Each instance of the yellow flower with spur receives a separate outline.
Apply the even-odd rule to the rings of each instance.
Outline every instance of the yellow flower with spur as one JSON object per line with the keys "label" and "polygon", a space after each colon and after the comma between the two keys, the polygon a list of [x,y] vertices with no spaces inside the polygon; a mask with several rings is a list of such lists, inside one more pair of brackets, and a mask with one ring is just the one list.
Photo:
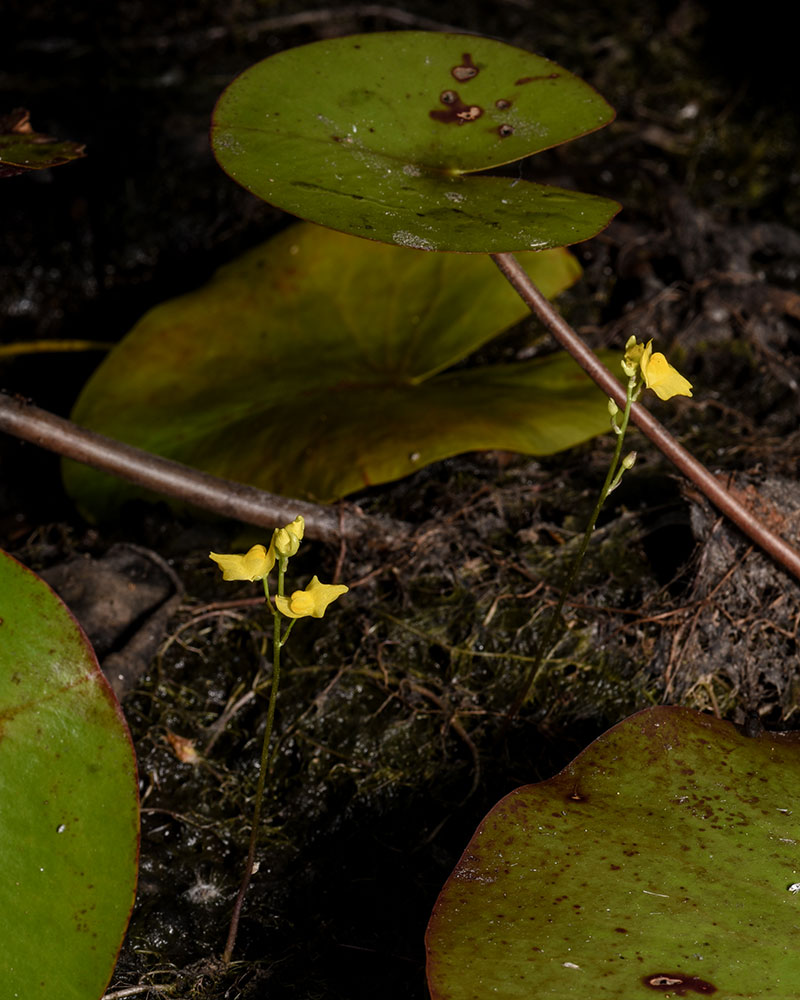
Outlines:
{"label": "yellow flower with spur", "polygon": [[[268,550],[262,545],[254,545],[245,555],[209,553],[210,558],[220,566],[225,580],[232,581],[239,580],[254,581],[266,579],[278,560],[281,579],[288,559],[297,553],[304,534],[304,520],[299,515],[294,521],[282,528],[275,530]],[[304,590],[297,590],[288,597],[277,595],[274,599],[277,610],[286,617],[294,619],[305,617],[322,618],[330,604],[350,589],[346,586],[321,583],[315,574]]]}
{"label": "yellow flower with spur", "polygon": [[276,596],[275,603],[279,611],[287,617],[292,618],[310,617],[322,618],[329,604],[348,591],[348,587],[344,585],[333,585],[321,583],[315,574],[304,590],[297,590],[288,597]]}
{"label": "yellow flower with spur", "polygon": [[269,550],[260,544],[254,545],[245,555],[209,553],[209,557],[219,565],[223,572],[223,579],[227,581],[255,581],[263,579],[271,572],[278,558],[287,559],[296,554],[304,534],[304,519],[299,515],[294,521],[284,527],[274,531]]}
{"label": "yellow flower with spur", "polygon": [[227,581],[257,581],[265,578],[273,568],[276,559],[272,545],[268,551],[261,543],[253,546],[244,555],[209,553],[209,557],[220,566],[223,572],[223,579]]}
{"label": "yellow flower with spur", "polygon": [[679,395],[692,397],[692,384],[670,364],[662,353],[652,353],[652,339],[645,345],[637,342],[633,335],[627,342],[625,355],[622,362],[623,371],[632,378],[638,368],[644,381],[645,386],[655,392],[660,399],[666,400]]}

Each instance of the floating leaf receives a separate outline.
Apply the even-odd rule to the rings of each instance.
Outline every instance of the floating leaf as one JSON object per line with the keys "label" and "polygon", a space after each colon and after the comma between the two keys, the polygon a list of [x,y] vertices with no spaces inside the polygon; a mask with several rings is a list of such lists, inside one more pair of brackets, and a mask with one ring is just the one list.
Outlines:
{"label": "floating leaf", "polygon": [[[198,468],[290,496],[330,500],[367,485],[398,478],[437,459],[476,448],[501,448],[544,454],[567,448],[608,428],[605,399],[566,355],[521,365],[464,370],[434,377],[528,314],[526,308],[487,256],[431,255],[363,241],[308,224],[298,224],[219,271],[207,287],[152,309],[105,359],[83,391],[72,416],[80,424]],[[82,466],[66,465],[65,478],[71,494],[97,515],[130,494],[131,488]],[[580,268],[565,250],[520,255],[525,267],[547,295],[553,295],[572,283]]]}
{"label": "floating leaf", "polygon": [[553,779],[513,791],[487,814],[435,904],[427,936],[429,981],[433,1000],[550,998],[554,1000],[634,1000],[653,996],[786,999],[797,995],[800,978],[800,896],[790,890],[800,881],[800,831],[797,789],[800,784],[800,736],[770,734],[748,737],[728,723],[681,708],[662,707],[637,714],[605,733]]}
{"label": "floating leaf", "polygon": [[362,35],[320,41],[276,54],[244,71],[222,94],[212,118],[212,145],[220,165],[235,180],[261,198],[293,214],[361,237],[428,250],[495,252],[562,246],[588,239],[604,228],[620,207],[607,199],[523,181],[519,177],[475,176],[475,172],[505,164],[596,130],[613,119],[613,110],[591,87],[553,62],[497,41],[468,35],[405,31]]}
{"label": "floating leaf", "polygon": [[69,141],[59,141],[45,135],[33,132],[29,120],[29,112],[24,109],[17,109],[9,114],[0,115],[0,177],[7,177],[30,170],[47,168],[59,165],[84,156],[84,145]]}
{"label": "floating leaf", "polygon": [[130,737],[118,705],[81,630],[59,598],[36,575],[0,551],[0,855],[3,860],[3,876],[0,880],[0,978],[2,998],[57,998],[61,1000],[95,1000],[100,997],[112,973],[134,898],[138,849],[138,806],[136,768]]}

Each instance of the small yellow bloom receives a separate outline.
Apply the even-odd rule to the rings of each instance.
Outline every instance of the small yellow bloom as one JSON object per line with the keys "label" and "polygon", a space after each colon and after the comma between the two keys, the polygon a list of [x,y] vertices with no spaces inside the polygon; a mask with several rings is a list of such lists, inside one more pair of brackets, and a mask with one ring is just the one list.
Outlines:
{"label": "small yellow bloom", "polygon": [[294,521],[283,528],[278,529],[274,532],[272,542],[270,547],[278,557],[286,559],[296,554],[304,534],[304,520],[302,516],[297,516]]}
{"label": "small yellow bloom", "polygon": [[660,399],[666,400],[678,395],[692,397],[692,384],[671,366],[662,353],[652,353],[652,339],[642,351],[639,363],[646,387],[654,391]]}
{"label": "small yellow bloom", "polygon": [[329,604],[349,590],[348,586],[322,584],[315,575],[304,590],[295,591],[289,598],[276,596],[275,600],[278,610],[284,615],[291,618],[298,618],[310,616],[317,618],[322,618]]}
{"label": "small yellow bloom", "polygon": [[265,578],[272,569],[275,563],[275,555],[271,545],[269,552],[262,544],[256,544],[244,555],[209,553],[209,557],[219,565],[223,572],[223,579],[227,581],[245,580],[254,581]]}

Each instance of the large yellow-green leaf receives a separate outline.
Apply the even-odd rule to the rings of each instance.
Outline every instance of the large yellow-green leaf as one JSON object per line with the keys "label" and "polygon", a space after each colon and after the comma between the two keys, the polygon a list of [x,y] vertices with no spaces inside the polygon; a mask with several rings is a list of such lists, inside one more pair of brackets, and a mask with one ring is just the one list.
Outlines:
{"label": "large yellow-green leaf", "polygon": [[133,747],[118,704],[102,675],[87,640],[65,606],[40,578],[0,551],[0,857],[3,861],[0,882],[0,997],[6,1000],[98,1000],[111,976],[133,902],[138,856],[138,795]]}
{"label": "large yellow-green leaf", "polygon": [[800,994],[800,830],[800,734],[747,736],[728,723],[681,708],[662,707],[637,714],[605,733],[553,779],[516,790],[501,801],[483,821],[437,900],[427,934],[429,984],[433,1000],[531,1000],[646,1000],[649,996],[692,997],[711,994],[722,1000],[790,1000]]}
{"label": "large yellow-green leaf", "polygon": [[602,127],[613,118],[613,110],[589,85],[549,60],[494,40],[467,35],[403,31],[324,40],[276,54],[244,71],[222,94],[212,118],[212,145],[220,165],[234,179],[261,198],[299,216],[359,236],[419,249],[497,252],[563,246],[590,238],[606,226],[620,206],[606,199],[507,177],[478,176],[477,172],[514,161]]}
{"label": "large yellow-green leaf", "polygon": [[[604,398],[566,355],[517,366],[492,367],[437,375],[525,316],[526,308],[487,256],[433,255],[368,242],[305,223],[293,227],[224,268],[202,289],[150,311],[101,364],[79,398],[72,417],[82,425],[202,469],[288,495],[330,500],[367,485],[400,477],[436,459],[477,448],[505,448],[544,455],[568,447],[608,428]],[[84,507],[98,514],[129,494],[129,488],[87,468],[66,465],[66,485]],[[553,295],[573,282],[580,268],[565,250],[520,255],[524,265],[546,294]]]}

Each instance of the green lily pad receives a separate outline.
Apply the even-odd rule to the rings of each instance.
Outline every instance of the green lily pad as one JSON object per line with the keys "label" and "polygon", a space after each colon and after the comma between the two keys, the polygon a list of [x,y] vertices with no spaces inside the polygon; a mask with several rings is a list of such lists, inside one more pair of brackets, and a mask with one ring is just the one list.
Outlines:
{"label": "green lily pad", "polygon": [[604,733],[555,778],[516,790],[501,801],[483,821],[435,904],[427,935],[429,983],[433,1000],[545,998],[572,1000],[700,996],[789,1000],[800,989],[800,895],[794,891],[800,883],[800,734],[746,736],[731,724],[681,708],[663,707],[641,712]]}
{"label": "green lily pad", "polygon": [[611,121],[615,112],[589,85],[549,60],[491,39],[457,34],[403,31],[330,39],[282,52],[247,69],[224,91],[213,114],[211,137],[217,161],[233,179],[261,198],[295,215],[351,234],[418,249],[487,252],[540,249],[577,243],[598,234],[619,210],[619,204],[602,198],[505,177],[475,175],[594,131]]}
{"label": "green lily pad", "polygon": [[133,748],[120,708],[100,671],[89,643],[65,606],[43,581],[8,555],[0,551],[0,854],[4,864],[0,885],[0,981],[2,998],[98,1000],[111,976],[133,902],[138,858],[138,792]]}
{"label": "green lily pad", "polygon": [[[500,448],[545,455],[566,448],[608,429],[605,397],[565,354],[519,365],[478,368],[438,375],[527,314],[526,308],[487,256],[430,255],[368,242],[308,224],[298,224],[220,270],[207,287],[152,309],[107,357],[84,388],[72,415],[77,423],[200,469],[286,495],[328,501],[369,485],[401,477],[437,459],[478,448]],[[83,507],[98,516],[111,511],[133,488],[83,466],[65,465],[66,486]],[[520,255],[524,266],[546,294],[553,295],[572,283],[580,268],[565,250]]]}
{"label": "green lily pad", "polygon": [[24,109],[18,109],[8,114],[0,116],[0,177],[7,177],[30,170],[50,168],[85,156],[85,145],[70,141],[60,141],[45,135],[33,132],[29,123],[29,113]]}

